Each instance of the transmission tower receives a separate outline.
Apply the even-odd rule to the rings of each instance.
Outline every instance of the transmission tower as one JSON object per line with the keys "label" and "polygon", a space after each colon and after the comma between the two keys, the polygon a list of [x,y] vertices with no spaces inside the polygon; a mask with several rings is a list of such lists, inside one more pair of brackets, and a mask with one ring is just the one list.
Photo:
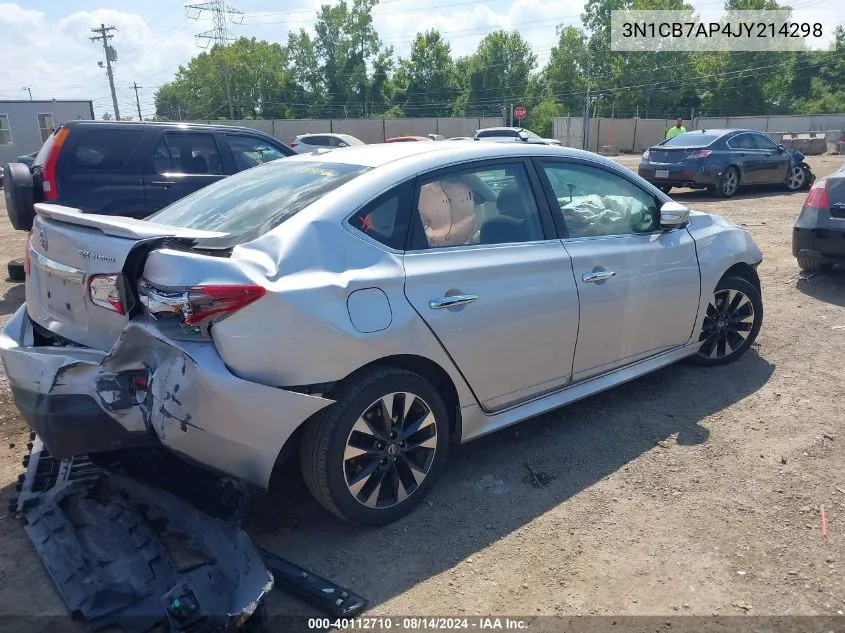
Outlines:
{"label": "transmission tower", "polygon": [[[212,43],[216,45],[225,46],[233,39],[229,29],[229,24],[242,24],[243,13],[230,5],[224,0],[211,0],[207,2],[185,5],[186,14],[190,19],[198,20],[203,16],[211,13],[213,24],[213,28],[195,36],[197,43],[205,49]],[[234,111],[231,94],[228,69],[224,63],[223,72],[227,96],[229,115],[230,120],[234,118]]]}

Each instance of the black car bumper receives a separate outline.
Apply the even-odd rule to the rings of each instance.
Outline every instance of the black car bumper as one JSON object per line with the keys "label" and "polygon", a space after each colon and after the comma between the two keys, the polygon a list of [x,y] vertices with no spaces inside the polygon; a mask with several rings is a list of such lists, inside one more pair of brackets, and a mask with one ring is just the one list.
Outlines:
{"label": "black car bumper", "polygon": [[804,208],[793,229],[792,246],[793,256],[824,263],[845,263],[845,212],[838,211],[833,213],[826,209]]}
{"label": "black car bumper", "polygon": [[716,186],[718,182],[718,175],[709,173],[709,170],[692,168],[685,165],[665,165],[645,164],[641,163],[638,169],[638,175],[656,186],[686,187],[693,188],[703,188]]}

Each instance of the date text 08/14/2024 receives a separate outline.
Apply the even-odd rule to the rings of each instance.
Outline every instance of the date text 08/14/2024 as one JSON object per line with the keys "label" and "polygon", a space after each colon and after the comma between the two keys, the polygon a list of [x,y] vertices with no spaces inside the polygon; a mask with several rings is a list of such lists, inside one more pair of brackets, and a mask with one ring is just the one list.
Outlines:
{"label": "date text 08/14/2024", "polygon": [[470,630],[522,630],[528,628],[528,622],[520,618],[492,617],[412,617],[395,618],[374,616],[369,617],[331,619],[327,618],[308,618],[308,629],[319,629],[323,630],[333,628],[341,630],[440,630],[457,629]]}

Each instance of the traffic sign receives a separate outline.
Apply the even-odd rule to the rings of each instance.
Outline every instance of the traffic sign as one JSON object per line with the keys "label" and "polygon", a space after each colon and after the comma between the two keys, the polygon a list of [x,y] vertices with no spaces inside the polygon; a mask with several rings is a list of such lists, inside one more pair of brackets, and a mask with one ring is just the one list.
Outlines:
{"label": "traffic sign", "polygon": [[526,108],[521,106],[517,106],[519,107],[514,108],[514,117],[518,120],[524,120],[527,114]]}

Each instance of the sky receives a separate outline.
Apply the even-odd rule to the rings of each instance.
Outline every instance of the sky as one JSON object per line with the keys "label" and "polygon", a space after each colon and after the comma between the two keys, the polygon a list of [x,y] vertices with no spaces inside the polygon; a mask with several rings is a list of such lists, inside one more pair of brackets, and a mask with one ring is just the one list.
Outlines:
{"label": "sky", "polygon": [[[154,115],[154,91],[173,77],[178,66],[203,51],[194,36],[212,28],[210,18],[195,20],[184,5],[199,0],[31,0],[15,3],[0,3],[0,99],[29,99],[28,86],[34,99],[93,99],[96,117],[113,109],[105,70],[97,66],[104,56],[100,43],[90,41],[90,29],[102,23],[118,27],[111,44],[116,49],[115,80],[120,115],[138,117],[133,83],[138,83],[142,116]],[[483,36],[499,28],[519,30],[535,51],[540,66],[545,64],[556,41],[556,25],[579,25],[585,0],[382,0],[373,12],[375,25],[383,42],[394,47],[395,56],[407,56],[415,34],[435,27],[452,46],[453,56],[472,54]],[[231,24],[231,34],[286,43],[288,31],[304,28],[313,34],[313,23],[320,5],[338,0],[227,0],[229,5],[243,12],[240,24]],[[797,0],[795,19],[818,19],[817,11],[837,12],[823,16],[827,24],[845,24],[845,3],[816,0]],[[692,4],[703,13],[722,7],[722,0],[693,0]]]}

